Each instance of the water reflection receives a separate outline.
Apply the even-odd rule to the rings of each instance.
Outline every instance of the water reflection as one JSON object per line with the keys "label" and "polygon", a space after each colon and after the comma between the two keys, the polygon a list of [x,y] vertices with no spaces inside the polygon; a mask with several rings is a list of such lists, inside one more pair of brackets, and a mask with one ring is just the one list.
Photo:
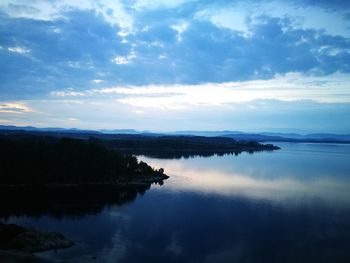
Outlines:
{"label": "water reflection", "polygon": [[346,145],[333,145],[313,146],[304,145],[288,144],[277,153],[260,153],[250,157],[244,153],[238,157],[228,155],[205,158],[170,160],[157,159],[141,156],[147,163],[159,167],[163,167],[171,177],[165,189],[173,191],[190,191],[209,194],[210,193],[228,196],[236,196],[273,201],[304,202],[316,200],[332,205],[350,207],[350,180],[348,173],[350,166],[347,161],[350,156],[350,147]]}
{"label": "water reflection", "polygon": [[[244,198],[232,198],[222,197],[218,198],[213,195],[200,195],[189,192],[178,194],[160,191],[154,191],[135,201],[132,205],[103,212],[94,222],[94,229],[89,230],[84,237],[85,242],[89,240],[88,245],[60,251],[55,255],[52,251],[40,255],[44,257],[77,262],[137,262],[268,262],[349,262],[350,256],[347,252],[350,241],[350,214],[333,210],[316,204],[312,206],[300,206],[296,209],[288,209],[282,205],[259,202],[252,203]],[[65,228],[72,222],[64,223]],[[97,234],[95,229],[99,229],[101,233]]]}
{"label": "water reflection", "polygon": [[8,187],[4,186],[0,188],[0,218],[6,218],[12,216],[30,216],[39,217],[43,215],[48,215],[55,218],[60,218],[69,216],[76,217],[82,217],[91,214],[97,214],[101,212],[105,206],[118,206],[135,200],[138,194],[144,194],[151,186],[146,184],[144,185],[131,185],[127,186],[99,185],[72,186],[42,187]]}
{"label": "water reflection", "polygon": [[256,154],[262,152],[272,152],[277,150],[263,149],[258,150],[234,151],[224,150],[221,152],[217,150],[213,151],[203,151],[187,150],[189,151],[183,150],[175,150],[171,151],[167,150],[160,151],[152,150],[154,151],[144,150],[123,150],[124,153],[142,156],[146,156],[150,158],[163,159],[180,159],[185,158],[183,159],[194,158],[202,157],[223,156],[228,156],[232,155],[237,156],[244,153],[251,155]]}
{"label": "water reflection", "polygon": [[318,180],[313,180],[301,181],[294,178],[282,178],[264,179],[247,176],[243,174],[232,174],[221,172],[217,170],[211,170],[191,169],[186,166],[175,164],[166,164],[157,162],[157,165],[162,165],[167,170],[171,171],[176,178],[170,179],[168,189],[180,191],[189,191],[207,193],[212,193],[229,196],[243,196],[251,198],[275,201],[280,201],[292,198],[297,199],[313,198],[317,198],[323,201],[338,202],[344,203],[350,206],[350,201],[349,182],[332,178],[321,178]]}
{"label": "water reflection", "polygon": [[[161,262],[166,259],[170,259],[170,262],[325,262],[329,261],[334,262],[341,261],[349,258],[345,251],[350,242],[349,235],[350,226],[348,222],[349,213],[338,213],[331,209],[317,205],[313,206],[302,206],[297,209],[288,209],[282,205],[259,202],[252,203],[245,198],[230,198],[211,195],[200,195],[186,191],[176,195],[176,200],[171,198],[171,193],[165,194],[160,190],[158,195],[147,195],[144,202],[137,203],[133,210],[128,212],[135,221],[130,223],[136,228],[126,234],[130,246],[124,262],[140,262],[141,257],[147,262]],[[153,214],[145,216],[143,211],[138,211],[141,206],[147,203]],[[154,201],[160,198],[170,198],[171,201],[158,204]],[[135,222],[141,217],[148,230]],[[139,240],[143,240],[142,245],[137,246]],[[130,249],[134,245],[134,249]]]}
{"label": "water reflection", "polygon": [[48,213],[42,213],[37,217],[31,215],[10,217],[7,221],[23,225],[61,232],[77,243],[74,247],[64,250],[41,253],[40,257],[66,262],[245,262],[350,262],[350,207],[348,190],[350,186],[350,146],[293,144],[282,145],[282,150],[270,153],[244,154],[237,156],[230,155],[201,158],[170,160],[140,157],[156,167],[164,167],[167,174],[171,176],[162,187],[154,187],[139,198],[134,199],[135,195],[124,205],[120,206],[117,201],[82,217],[78,217],[62,214],[62,217],[53,217]]}

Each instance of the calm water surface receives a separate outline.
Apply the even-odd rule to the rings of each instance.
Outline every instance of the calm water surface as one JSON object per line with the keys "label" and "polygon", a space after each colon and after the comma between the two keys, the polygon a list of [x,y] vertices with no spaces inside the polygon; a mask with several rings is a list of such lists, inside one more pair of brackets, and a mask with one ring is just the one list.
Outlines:
{"label": "calm water surface", "polygon": [[279,143],[282,149],[278,151],[249,154],[203,157],[198,157],[187,159],[155,159],[142,156],[138,157],[157,168],[162,167],[171,178],[165,181],[163,186],[156,185],[132,201],[118,205],[106,205],[102,211],[75,216],[71,215],[53,216],[48,215],[32,216],[28,215],[12,216],[3,220],[41,229],[61,232],[77,243],[72,248],[51,252],[38,253],[38,256],[68,262],[350,262],[350,145],[312,144],[295,144]]}

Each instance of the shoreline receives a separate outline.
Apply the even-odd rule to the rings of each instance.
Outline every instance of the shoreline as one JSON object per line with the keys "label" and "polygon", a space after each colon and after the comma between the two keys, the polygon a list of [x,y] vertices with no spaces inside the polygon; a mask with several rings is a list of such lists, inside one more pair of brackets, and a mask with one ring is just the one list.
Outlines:
{"label": "shoreline", "polygon": [[[120,197],[120,202],[128,201],[128,192],[136,193],[147,190],[153,183],[160,184],[170,177],[164,174],[159,175],[118,182],[108,183],[91,183],[59,184],[61,183],[37,185],[39,184],[0,184],[0,191],[12,200],[10,207],[17,202],[22,203],[24,199],[26,202],[33,203],[40,206],[37,202],[44,198],[49,206],[52,200],[56,213],[61,210],[65,211],[66,206],[78,205],[84,209],[84,205],[91,205],[94,207],[100,204],[102,208],[110,199],[110,195],[115,198],[117,203]],[[0,223],[0,262],[46,262],[35,256],[34,253],[52,250],[68,248],[74,245],[74,241],[68,240],[62,233],[39,230],[32,228],[14,224],[7,224],[1,220]],[[43,211],[47,211],[45,204]],[[33,197],[33,193],[39,196]],[[86,203],[80,203],[81,199]]]}
{"label": "shoreline", "polygon": [[161,175],[153,176],[149,178],[142,178],[131,180],[112,182],[106,183],[108,182],[85,183],[61,183],[39,184],[0,184],[0,188],[13,188],[11,189],[20,188],[67,188],[72,187],[81,188],[88,187],[86,188],[93,187],[114,187],[119,188],[117,187],[134,186],[143,186],[155,183],[162,182],[170,177],[167,175],[163,174]]}

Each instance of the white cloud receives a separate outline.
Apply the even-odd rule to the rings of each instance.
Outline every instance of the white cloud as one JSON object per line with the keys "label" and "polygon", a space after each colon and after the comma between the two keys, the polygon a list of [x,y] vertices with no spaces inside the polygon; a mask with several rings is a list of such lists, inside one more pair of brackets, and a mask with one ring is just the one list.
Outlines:
{"label": "white cloud", "polygon": [[184,31],[185,32],[189,25],[190,24],[186,21],[182,21],[178,23],[172,25],[171,28],[177,32],[177,40],[179,43],[182,39],[182,35]]}
{"label": "white cloud", "polygon": [[185,105],[203,105],[201,104],[214,105],[250,101],[258,99],[273,99],[286,101],[309,100],[325,103],[350,103],[350,93],[348,87],[350,80],[350,75],[338,73],[332,75],[323,77],[305,76],[299,73],[290,73],[286,75],[277,75],[274,79],[266,80],[258,80],[237,82],[209,83],[190,85],[177,84],[171,85],[122,86],[98,89],[88,90],[79,92],[71,91],[60,91],[52,92],[52,95],[64,97],[109,95],[118,97],[123,96],[120,101],[124,103],[128,103],[145,107],[148,105],[156,107],[167,103],[181,105],[180,109]]}
{"label": "white cloud", "polygon": [[54,33],[58,34],[62,33],[62,30],[61,29],[57,27],[53,27],[52,30]]}
{"label": "white cloud", "polygon": [[95,79],[90,81],[93,83],[98,84],[99,84],[105,81],[101,79]]}
{"label": "white cloud", "polygon": [[119,56],[117,56],[113,58],[112,61],[116,64],[120,65],[127,64],[130,62],[127,57]]}
{"label": "white cloud", "polygon": [[350,38],[350,32],[349,23],[345,16],[347,10],[339,11],[335,12],[333,9],[332,11],[316,6],[302,6],[288,2],[276,1],[272,1],[269,3],[267,3],[259,8],[261,13],[266,15],[283,18],[286,17],[292,18],[294,21],[294,25],[296,28],[309,29],[325,30],[328,34],[335,35],[339,34]]}
{"label": "white cloud", "polygon": [[238,82],[214,83],[209,83],[193,85],[182,85],[178,84],[170,85],[125,86],[88,90],[80,92],[68,91],[60,91],[51,93],[53,96],[64,97],[71,97],[84,96],[96,98],[101,97],[107,97],[120,103],[129,105],[138,108],[152,108],[178,110],[196,106],[223,106],[234,103],[242,103],[257,100],[268,100],[295,101],[306,100],[324,103],[350,103],[350,93],[348,87],[350,80],[350,75],[337,73],[329,76],[321,77],[304,76],[298,73],[291,73],[283,76],[277,76],[273,79]]}
{"label": "white cloud", "polygon": [[30,4],[29,1],[13,0],[5,0],[1,1],[0,8],[2,11],[13,17],[28,18],[32,19],[47,20],[57,19],[61,16],[58,11],[62,7],[55,6],[53,2],[37,1],[33,1],[32,0]]}
{"label": "white cloud", "polygon": [[116,64],[119,65],[123,65],[131,63],[134,58],[136,58],[136,56],[134,52],[130,52],[130,54],[126,56],[115,56],[111,61]]}
{"label": "white cloud", "polygon": [[59,97],[82,97],[86,96],[86,93],[82,92],[70,91],[53,91],[50,93],[52,96]]}
{"label": "white cloud", "polygon": [[0,113],[7,113],[20,114],[29,112],[33,112],[33,110],[23,102],[0,102]]}
{"label": "white cloud", "polygon": [[144,9],[148,9],[165,8],[173,8],[180,5],[191,1],[187,0],[137,0],[133,6],[133,8],[139,11],[140,11]]}
{"label": "white cloud", "polygon": [[92,1],[95,11],[102,15],[106,21],[113,25],[118,25],[123,30],[118,33],[120,34],[124,34],[124,37],[125,36],[134,31],[133,27],[134,21],[133,16],[126,11],[123,5],[120,1],[114,0],[103,0],[98,1]]}
{"label": "white cloud", "polygon": [[11,121],[9,120],[0,119],[0,123],[3,124],[11,124]]}
{"label": "white cloud", "polygon": [[[48,98],[13,102],[0,102],[1,107],[0,118],[6,124],[29,125],[40,127],[74,127],[86,129],[123,129],[132,128],[140,130],[164,131],[177,130],[238,130],[250,132],[266,131],[311,133],[316,132],[349,133],[350,125],[348,120],[349,112],[349,93],[343,88],[331,90],[348,82],[345,77],[342,81],[331,81],[325,82],[321,79],[315,80],[310,78],[299,83],[304,86],[299,87],[300,93],[294,88],[300,76],[295,75],[287,77],[284,82],[268,83],[223,83],[216,86],[211,84],[191,85],[144,86],[139,87],[131,86],[87,90],[79,93],[71,91],[52,93]],[[328,94],[327,99],[334,102],[346,96],[348,103],[321,103],[304,100],[293,100],[293,98],[304,98],[301,93],[304,88],[308,89],[306,98],[313,96],[318,99],[321,90]],[[255,91],[259,92],[267,97],[276,98],[275,89],[287,89],[282,97],[288,97],[291,101],[286,102],[282,100],[249,100],[257,97]],[[11,103],[19,104],[22,109],[25,105],[30,111],[21,110],[10,105],[2,106]],[[249,97],[243,98],[239,97],[245,89]],[[169,90],[173,86],[175,90]],[[289,81],[292,85],[288,86]],[[224,91],[223,95],[219,94]]]}
{"label": "white cloud", "polygon": [[339,11],[329,10],[316,6],[299,5],[290,1],[278,1],[274,0],[261,3],[256,3],[240,1],[232,2],[222,5],[213,6],[198,11],[194,17],[197,19],[209,20],[218,27],[222,27],[241,32],[247,37],[249,37],[251,33],[249,28],[250,24],[259,23],[258,18],[262,16],[273,17],[277,17],[282,19],[287,18],[292,19],[294,28],[308,29],[325,30],[328,34],[335,35],[339,34],[346,37],[350,37],[350,32],[349,21],[345,18],[347,10]]}
{"label": "white cloud", "polygon": [[195,18],[200,20],[204,19],[210,21],[217,26],[220,27],[228,28],[232,30],[241,32],[248,37],[250,34],[246,19],[250,16],[251,9],[246,10],[246,7],[240,6],[228,6],[230,7],[215,8],[205,9],[200,11],[195,14]]}
{"label": "white cloud", "polygon": [[27,54],[31,51],[30,50],[24,47],[16,46],[12,47],[9,47],[7,48],[9,52],[17,53],[23,55]]}
{"label": "white cloud", "polygon": [[64,13],[70,10],[92,10],[100,15],[109,23],[113,25],[118,25],[127,34],[133,31],[133,17],[125,9],[123,5],[120,1],[116,0],[76,0],[72,1],[66,0],[40,1],[9,0],[8,0],[5,0],[0,2],[0,10],[13,17],[17,17],[26,18],[49,21],[64,17]]}

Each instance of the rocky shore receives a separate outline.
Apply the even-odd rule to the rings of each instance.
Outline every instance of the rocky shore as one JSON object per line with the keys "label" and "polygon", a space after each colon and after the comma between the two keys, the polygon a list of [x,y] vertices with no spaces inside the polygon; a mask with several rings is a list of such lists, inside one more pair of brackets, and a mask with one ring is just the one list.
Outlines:
{"label": "rocky shore", "polygon": [[67,239],[60,233],[53,232],[41,231],[31,228],[24,227],[13,224],[6,224],[0,223],[0,258],[5,257],[12,258],[15,254],[18,257],[29,257],[29,255],[36,252],[40,252],[48,250],[57,249],[67,248],[73,246],[74,242]]}

